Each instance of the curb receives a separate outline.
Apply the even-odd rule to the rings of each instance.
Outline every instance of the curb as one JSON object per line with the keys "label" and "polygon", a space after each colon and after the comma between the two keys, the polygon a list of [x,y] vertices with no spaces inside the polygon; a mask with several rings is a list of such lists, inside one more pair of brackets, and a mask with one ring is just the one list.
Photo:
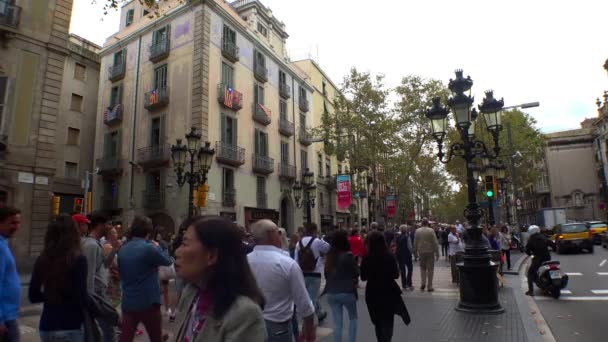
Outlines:
{"label": "curb", "polygon": [[524,256],[520,257],[513,267],[516,271],[512,270],[508,271],[503,271],[503,274],[514,275],[518,275],[520,274],[522,265],[526,262],[529,257],[528,255],[524,254]]}

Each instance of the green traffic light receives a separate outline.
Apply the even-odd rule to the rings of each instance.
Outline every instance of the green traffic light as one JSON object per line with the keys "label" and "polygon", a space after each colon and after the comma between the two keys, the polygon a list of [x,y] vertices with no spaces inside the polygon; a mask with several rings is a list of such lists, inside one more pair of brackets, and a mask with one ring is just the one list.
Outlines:
{"label": "green traffic light", "polygon": [[495,195],[494,194],[492,190],[488,190],[486,193],[486,196],[490,198],[491,198]]}

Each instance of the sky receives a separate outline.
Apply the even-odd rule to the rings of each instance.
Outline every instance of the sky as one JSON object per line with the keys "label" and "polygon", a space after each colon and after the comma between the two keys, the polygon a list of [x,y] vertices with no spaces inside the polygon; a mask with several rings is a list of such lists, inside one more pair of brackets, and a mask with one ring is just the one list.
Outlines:
{"label": "sky", "polygon": [[[602,44],[606,37],[605,18],[608,11],[608,0],[460,0],[348,0],[260,0],[285,24],[289,37],[287,41],[290,58],[294,60],[313,57],[338,86],[352,67],[375,74],[385,74],[388,87],[396,87],[405,75],[415,75],[442,80],[446,84],[454,75],[454,70],[463,69],[474,81],[473,91],[478,105],[481,101],[484,90],[493,89],[495,97],[504,97],[506,106],[536,101],[540,102],[540,107],[525,110],[538,121],[538,126],[544,133],[577,128],[582,120],[597,116],[595,101],[608,87],[608,75],[602,66],[608,57],[608,44]],[[75,0],[70,31],[102,46],[106,38],[118,30],[120,14],[112,10],[104,17],[101,8],[105,0]]]}

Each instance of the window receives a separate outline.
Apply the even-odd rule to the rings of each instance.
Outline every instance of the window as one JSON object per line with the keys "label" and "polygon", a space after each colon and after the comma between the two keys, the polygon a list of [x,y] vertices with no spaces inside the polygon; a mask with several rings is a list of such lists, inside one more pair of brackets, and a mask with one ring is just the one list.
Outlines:
{"label": "window", "polygon": [[324,79],[322,82],[322,94],[325,96],[327,96],[326,82]]}
{"label": "window", "polygon": [[281,163],[288,164],[289,164],[289,143],[287,142],[281,142]]}
{"label": "window", "polygon": [[257,27],[257,31],[265,37],[267,37],[268,33],[268,31],[266,27],[263,24],[259,23],[258,23]]}
{"label": "window", "polygon": [[307,98],[307,96],[305,88],[301,86],[299,86],[299,97],[304,100],[308,99]]}
{"label": "window", "polygon": [[71,97],[70,110],[78,112],[82,112],[83,98],[82,96],[72,93]]}
{"label": "window", "polygon": [[120,144],[120,131],[115,131],[110,133],[105,134],[104,139],[104,157],[109,158],[113,158],[118,156],[120,152],[119,150]]}
{"label": "window", "polygon": [[121,104],[122,96],[122,87],[123,86],[119,85],[111,88],[110,99],[110,107],[113,108],[117,105]]}
{"label": "window", "polygon": [[254,54],[254,64],[257,65],[264,66],[264,68],[266,64],[265,61],[265,56],[260,52],[256,50]]}
{"label": "window", "polygon": [[307,151],[301,150],[301,164],[302,172],[305,172],[308,167],[308,160]]}
{"label": "window", "polygon": [[119,51],[114,54],[113,63],[113,64],[115,67],[123,64],[125,60],[125,51],[124,49]]}
{"label": "window", "polygon": [[229,27],[225,25],[223,27],[223,43],[224,49],[232,49],[237,46],[236,45],[236,32]]}
{"label": "window", "polygon": [[80,130],[75,128],[69,127],[68,126],[67,141],[67,145],[78,145],[79,143],[79,136]]}
{"label": "window", "polygon": [[280,115],[280,119],[284,120],[288,120],[287,115],[287,104],[285,101],[281,100],[280,101],[279,106],[280,110],[279,111]]}
{"label": "window", "polygon": [[329,113],[328,110],[327,106],[327,102],[324,101],[323,104],[323,113]]}
{"label": "window", "polygon": [[235,188],[234,183],[234,171],[231,169],[227,168],[223,168],[222,187],[224,195],[224,199],[226,199],[226,194],[229,193],[233,193]]}
{"label": "window", "polygon": [[148,193],[148,195],[153,194],[157,194],[161,191],[162,187],[161,176],[160,171],[151,171],[153,172],[148,172],[146,175],[146,190]]}
{"label": "window", "polygon": [[330,177],[331,175],[331,163],[330,159],[326,159],[325,169],[325,173],[326,177]]}
{"label": "window", "polygon": [[130,26],[133,22],[134,16],[134,9],[129,9],[126,14],[126,20],[125,24],[126,26]]}
{"label": "window", "polygon": [[256,129],[255,130],[255,154],[262,156],[267,156],[268,154],[268,134],[260,130]]}
{"label": "window", "polygon": [[157,147],[161,145],[161,119],[160,117],[158,118],[154,118],[152,121],[151,125],[150,146],[153,147]]}
{"label": "window", "polygon": [[319,192],[319,205],[321,209],[324,208],[325,204],[324,203],[324,194],[323,192]]}
{"label": "window", "polygon": [[154,69],[154,89],[166,89],[167,87],[167,64],[165,64]]}
{"label": "window", "polygon": [[323,175],[323,158],[321,154],[319,154],[318,157],[318,177],[322,177]]}
{"label": "window", "polygon": [[279,70],[279,84],[283,85],[287,83],[286,79],[286,75],[284,71]]}
{"label": "window", "polygon": [[4,124],[5,126],[4,119],[4,107],[7,85],[8,87],[8,77],[4,76],[0,76],[0,134],[4,133],[3,130]]}
{"label": "window", "polygon": [[153,33],[152,45],[157,45],[164,44],[168,42],[169,32],[169,26],[166,26],[154,32]]}
{"label": "window", "polygon": [[222,63],[221,70],[222,74],[221,75],[221,83],[229,87],[233,87],[233,80],[234,72],[233,67],[225,63]]}
{"label": "window", "polygon": [[256,83],[254,85],[254,103],[257,104],[264,104],[264,89],[260,84]]}
{"label": "window", "polygon": [[266,192],[266,181],[265,177],[258,176],[257,178],[256,176],[256,192],[259,194],[265,194]]}
{"label": "window", "polygon": [[237,145],[237,119],[234,118],[222,113],[220,121],[221,121],[221,139],[222,143],[230,145]]}
{"label": "window", "polygon": [[78,165],[77,163],[69,162],[65,162],[65,177],[68,178],[78,178]]}
{"label": "window", "polygon": [[302,113],[299,114],[300,118],[300,125],[301,129],[306,129],[306,115]]}
{"label": "window", "polygon": [[82,64],[79,63],[75,63],[74,75],[74,79],[85,81],[86,71],[86,66]]}

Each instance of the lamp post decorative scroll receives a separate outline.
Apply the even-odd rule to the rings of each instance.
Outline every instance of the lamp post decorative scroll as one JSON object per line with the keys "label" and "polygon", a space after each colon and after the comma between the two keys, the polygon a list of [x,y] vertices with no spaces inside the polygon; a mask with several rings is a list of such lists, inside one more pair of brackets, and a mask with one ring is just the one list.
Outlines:
{"label": "lamp post decorative scroll", "polygon": [[304,205],[306,206],[307,218],[307,223],[312,223],[312,209],[315,205],[316,193],[316,186],[313,182],[314,178],[314,173],[310,171],[307,167],[306,170],[302,175],[302,179],[301,182],[296,181],[292,188],[294,193],[294,197],[297,207],[300,208]]}
{"label": "lamp post decorative scroll", "polygon": [[[194,189],[200,185],[204,185],[207,181],[207,175],[211,167],[215,150],[210,147],[210,142],[206,141],[203,147],[200,147],[201,138],[201,134],[197,132],[196,128],[192,127],[190,132],[185,135],[186,141],[185,146],[182,142],[182,139],[176,139],[176,145],[171,146],[171,153],[177,180],[177,184],[181,187],[187,183],[189,184],[189,192],[188,217],[195,215],[194,208]],[[190,155],[189,161],[187,162],[187,155]],[[189,170],[185,169],[188,163]]]}
{"label": "lamp post decorative scroll", "polygon": [[[483,167],[487,166],[490,160],[496,159],[500,153],[499,140],[499,134],[502,127],[500,120],[501,111],[504,105],[504,101],[495,99],[492,91],[487,91],[481,105],[478,108],[486,124],[487,130],[492,134],[494,145],[490,150],[484,142],[475,138],[475,121],[480,114],[472,107],[475,99],[469,94],[474,81],[469,77],[464,78],[462,70],[456,70],[456,79],[450,79],[448,87],[451,92],[451,96],[447,102],[449,108],[442,105],[440,98],[433,98],[431,108],[427,111],[426,116],[431,122],[432,134],[438,145],[437,158],[443,163],[449,163],[454,156],[462,157],[466,164],[467,175],[468,203],[463,213],[472,227],[467,231],[468,239],[465,250],[464,261],[458,265],[460,276],[460,301],[455,310],[467,312],[486,313],[500,313],[505,311],[498,301],[498,287],[496,273],[498,265],[492,262],[488,249],[482,239],[482,232],[478,224],[482,214],[476,197],[478,176],[482,168],[475,165],[475,160],[480,159]],[[447,155],[443,150],[443,143],[447,134],[448,122],[448,115],[452,111],[461,140],[455,142],[448,148]]]}

